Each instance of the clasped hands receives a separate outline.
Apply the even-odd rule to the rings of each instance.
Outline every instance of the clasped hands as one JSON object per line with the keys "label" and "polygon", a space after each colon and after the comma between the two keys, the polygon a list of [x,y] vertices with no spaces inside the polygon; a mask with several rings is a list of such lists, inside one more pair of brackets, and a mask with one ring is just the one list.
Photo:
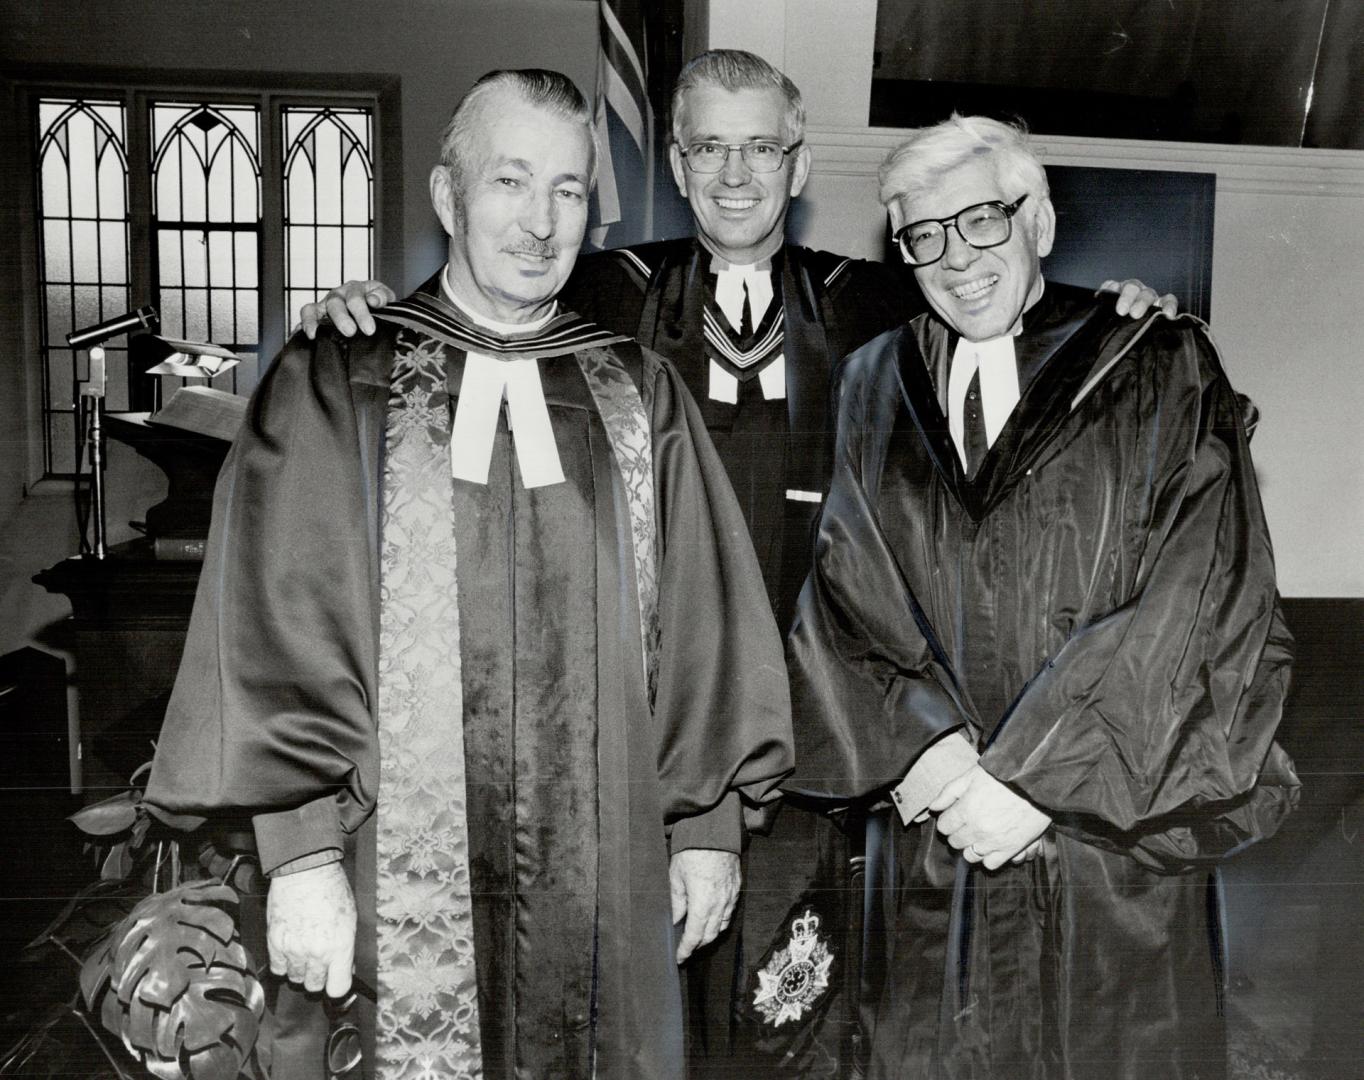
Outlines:
{"label": "clasped hands", "polygon": [[1051,823],[1050,817],[977,765],[943,786],[927,810],[937,814],[936,829],[968,862],[981,863],[987,870],[994,870],[1008,862],[1018,863],[1034,858],[1041,849],[1041,838]]}

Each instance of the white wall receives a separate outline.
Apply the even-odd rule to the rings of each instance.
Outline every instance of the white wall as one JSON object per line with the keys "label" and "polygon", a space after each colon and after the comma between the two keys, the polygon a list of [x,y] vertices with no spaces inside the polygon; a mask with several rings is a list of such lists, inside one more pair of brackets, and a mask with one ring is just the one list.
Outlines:
{"label": "white wall", "polygon": [[809,122],[821,124],[864,125],[868,116],[877,2],[871,0],[709,0],[705,47],[743,49],[757,54],[786,73],[802,90]]}
{"label": "white wall", "polygon": [[[1217,175],[1212,299],[1213,329],[1234,384],[1257,401],[1263,414],[1253,446],[1264,501],[1276,548],[1280,587],[1285,596],[1364,597],[1364,443],[1359,436],[1364,409],[1364,153],[1036,136],[1045,163],[1099,167],[1211,172]],[[815,155],[812,176],[793,218],[799,243],[871,258],[880,258],[885,225],[876,197],[876,165],[901,136],[896,130],[845,126],[812,128],[806,135]]]}

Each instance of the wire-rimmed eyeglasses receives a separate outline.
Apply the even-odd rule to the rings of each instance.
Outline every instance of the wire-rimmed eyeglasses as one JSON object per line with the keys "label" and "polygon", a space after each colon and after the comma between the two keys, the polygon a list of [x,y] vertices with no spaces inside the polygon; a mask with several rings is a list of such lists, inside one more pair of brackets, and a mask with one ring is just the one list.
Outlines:
{"label": "wire-rimmed eyeglasses", "polygon": [[916,267],[930,265],[942,258],[946,250],[946,229],[954,226],[962,240],[976,249],[986,249],[1002,245],[1011,238],[1012,219],[1028,196],[1027,193],[1009,205],[999,201],[989,201],[969,206],[946,218],[915,221],[900,228],[893,235],[905,262]]}
{"label": "wire-rimmed eyeglasses", "polygon": [[781,168],[788,155],[800,147],[804,140],[798,140],[789,146],[785,146],[773,140],[751,140],[747,142],[732,144],[709,140],[700,140],[688,144],[678,150],[691,171],[700,174],[712,174],[720,172],[725,166],[731,153],[738,150],[746,167],[752,172],[761,173],[774,172]]}

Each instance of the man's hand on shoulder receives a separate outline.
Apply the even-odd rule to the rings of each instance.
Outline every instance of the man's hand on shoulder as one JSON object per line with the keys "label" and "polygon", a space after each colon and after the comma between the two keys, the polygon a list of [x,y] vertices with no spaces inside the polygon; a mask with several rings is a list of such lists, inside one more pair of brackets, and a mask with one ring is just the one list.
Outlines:
{"label": "man's hand on shoulder", "polygon": [[374,334],[376,326],[370,310],[380,308],[396,299],[394,291],[382,282],[373,279],[365,281],[349,281],[333,289],[320,301],[305,304],[299,311],[301,327],[310,340],[314,338],[323,319],[329,319],[338,332],[347,337],[354,336],[358,330],[365,335]]}
{"label": "man's hand on shoulder", "polygon": [[676,963],[682,963],[697,949],[711,942],[729,925],[738,896],[741,876],[739,855],[733,852],[708,849],[685,849],[672,855],[670,863],[670,881],[674,925],[685,916],[686,922],[676,955]]}
{"label": "man's hand on shoulder", "polygon": [[1117,293],[1116,312],[1120,315],[1126,315],[1133,319],[1139,319],[1145,316],[1154,304],[1167,318],[1174,318],[1178,313],[1178,301],[1173,294],[1168,293],[1158,297],[1155,291],[1138,279],[1127,279],[1121,282],[1110,279],[1103,282],[1099,288],[1100,292]]}
{"label": "man's hand on shoulder", "polygon": [[267,905],[267,934],[271,972],[314,992],[324,989],[332,998],[341,998],[350,990],[356,928],[356,908],[349,883],[339,861],[270,879]]}
{"label": "man's hand on shoulder", "polygon": [[945,785],[928,809],[938,814],[936,829],[971,862],[981,862],[986,869],[993,870],[1020,855],[1027,857],[1029,848],[1051,825],[1050,817],[978,766]]}

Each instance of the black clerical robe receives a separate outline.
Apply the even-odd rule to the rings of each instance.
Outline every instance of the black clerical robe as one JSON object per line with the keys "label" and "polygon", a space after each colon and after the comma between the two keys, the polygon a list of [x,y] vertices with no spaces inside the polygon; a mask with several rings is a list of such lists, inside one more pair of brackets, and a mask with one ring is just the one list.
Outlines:
{"label": "black clerical robe", "polygon": [[[811,563],[812,538],[831,464],[832,430],[829,407],[832,376],[840,361],[855,348],[924,309],[914,277],[902,265],[868,262],[787,243],[772,258],[774,306],[781,304],[786,397],[767,400],[756,376],[740,384],[736,403],[720,402],[709,397],[710,346],[702,329],[707,306],[714,310],[713,255],[696,239],[676,239],[581,257],[563,295],[567,303],[599,324],[633,337],[672,361],[693,396],[736,493],[759,560],[772,608],[784,632]],[[851,885],[850,858],[862,850],[860,817],[850,820],[851,840],[830,825],[821,805],[792,800],[813,814],[791,809],[758,827],[768,835],[751,846],[745,862],[745,894],[732,930],[688,964],[689,1032],[695,1076],[757,1075],[762,1068],[798,1069],[808,1077],[836,1076],[846,1068],[857,1023],[850,1000],[864,976],[860,964],[861,896]],[[763,953],[782,946],[790,932],[788,909],[821,896],[826,943],[834,954],[833,978],[818,1015],[807,1012],[775,1029],[769,1021],[737,1020],[736,1012],[751,1013]],[[821,1023],[824,1016],[837,1016],[838,1026]]]}
{"label": "black clerical robe", "polygon": [[924,308],[915,280],[900,266],[857,260],[788,243],[773,257],[774,301],[783,307],[786,397],[767,400],[756,379],[743,384],[736,404],[709,398],[709,351],[703,335],[703,312],[714,296],[713,256],[698,240],[676,239],[595,254],[581,259],[564,293],[565,301],[596,323],[634,338],[672,361],[695,400],[741,504],[780,627],[787,629],[797,595],[809,569],[813,528],[831,465],[829,399],[833,372],[844,356],[882,332],[899,325]]}
{"label": "black clerical robe", "polygon": [[1049,284],[1018,338],[1019,370],[1036,372],[973,479],[965,477],[945,420],[946,373],[956,339],[936,317],[925,314],[852,355],[840,380],[835,474],[819,528],[815,566],[788,642],[798,745],[793,788],[827,796],[866,796],[895,784],[933,741],[961,728],[981,751],[981,765],[1054,818],[1041,858],[989,873],[960,859],[927,822],[897,835],[896,930],[873,1038],[872,1075],[884,1078],[1205,1078],[1225,1075],[1216,894],[1208,868],[1218,858],[1274,832],[1298,794],[1291,764],[1273,741],[1287,684],[1291,643],[1277,605],[1271,548],[1236,400],[1201,324],[1190,318],[1129,323],[1080,290]]}
{"label": "black clerical robe", "polygon": [[[640,393],[651,428],[657,521],[658,640],[653,707],[646,682],[626,495],[609,437],[575,354],[538,361],[564,482],[530,490],[521,483],[505,415],[499,420],[488,484],[450,482],[456,534],[469,848],[484,1076],[636,1079],[682,1076],[680,1003],[672,943],[665,826],[682,846],[729,847],[715,836],[738,829],[736,793],[760,803],[790,767],[789,711],[780,644],[738,507],[690,398],[669,364],[629,341],[609,346]],[[218,482],[210,543],[185,653],[146,796],[161,813],[205,817],[239,810],[255,814],[263,860],[272,866],[351,836],[359,870],[358,903],[372,912],[373,814],[379,791],[376,697],[384,537],[381,512],[386,398],[399,327],[385,322],[371,339],[295,338],[265,375]],[[436,343],[418,345],[444,351],[450,410],[458,399],[463,353]],[[287,1076],[321,1067],[321,1047],[303,1047]]]}

